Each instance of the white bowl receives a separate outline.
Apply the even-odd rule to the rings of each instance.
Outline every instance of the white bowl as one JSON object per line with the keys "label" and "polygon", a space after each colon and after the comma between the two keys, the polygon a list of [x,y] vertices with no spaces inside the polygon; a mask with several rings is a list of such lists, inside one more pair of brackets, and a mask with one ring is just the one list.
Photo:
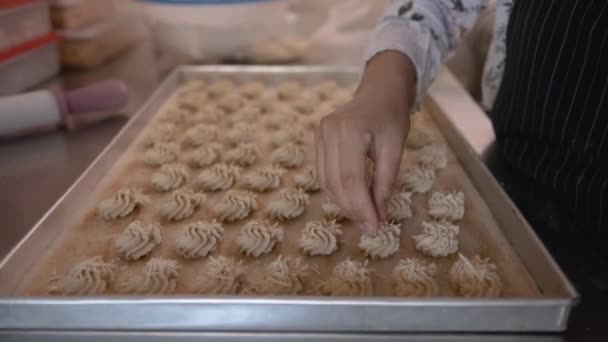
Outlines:
{"label": "white bowl", "polygon": [[191,59],[202,60],[208,60],[226,58],[239,58],[246,57],[255,45],[267,40],[278,38],[287,32],[287,5],[285,1],[267,0],[241,0],[175,1],[147,0],[142,2],[146,14],[151,24],[158,43],[164,48]]}

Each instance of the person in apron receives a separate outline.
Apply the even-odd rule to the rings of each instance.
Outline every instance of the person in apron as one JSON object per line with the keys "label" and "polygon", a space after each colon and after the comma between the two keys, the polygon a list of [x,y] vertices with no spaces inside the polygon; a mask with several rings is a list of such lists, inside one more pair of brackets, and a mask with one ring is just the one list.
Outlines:
{"label": "person in apron", "polygon": [[[605,231],[608,224],[608,62],[608,0],[498,0],[493,40],[490,47],[482,81],[483,104],[490,113],[500,151],[504,159],[523,175],[553,194],[563,206],[573,212],[581,224],[589,225],[600,231]],[[486,4],[484,0],[397,0],[391,2],[369,48],[365,69],[358,89],[352,101],[340,109],[324,118],[316,134],[316,152],[318,172],[322,186],[365,233],[373,233],[384,218],[385,204],[391,193],[399,169],[404,143],[409,132],[410,115],[437,74],[446,58],[457,46],[464,32],[473,26]],[[366,182],[367,157],[375,161],[371,189]]]}

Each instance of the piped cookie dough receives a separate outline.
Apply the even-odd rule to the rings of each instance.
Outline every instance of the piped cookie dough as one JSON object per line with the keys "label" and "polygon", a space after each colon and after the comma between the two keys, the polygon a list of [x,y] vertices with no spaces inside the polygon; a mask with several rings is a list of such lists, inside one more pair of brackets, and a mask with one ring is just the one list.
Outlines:
{"label": "piped cookie dough", "polygon": [[97,256],[90,259],[85,260],[79,263],[75,266],[64,276],[51,278],[48,290],[50,294],[69,295],[73,295],[77,296],[84,295],[100,295],[105,293],[115,277],[115,273],[117,269],[116,265],[112,262],[105,262],[102,256]]}
{"label": "piped cookie dough", "polygon": [[437,220],[446,219],[444,220],[455,221],[460,220],[464,217],[465,205],[464,194],[461,192],[434,192],[428,202],[429,208],[429,215]]}
{"label": "piped cookie dough", "polygon": [[245,167],[253,165],[257,160],[260,154],[259,149],[255,143],[243,143],[230,150],[226,152],[224,160],[229,163],[233,163],[237,165]]}
{"label": "piped cookie dough", "polygon": [[274,166],[263,166],[255,169],[244,175],[242,179],[243,183],[248,189],[259,192],[264,192],[270,190],[277,189],[281,184],[281,178],[286,172],[286,170],[280,167]]}
{"label": "piped cookie dough", "polygon": [[330,199],[328,198],[322,203],[321,208],[325,214],[328,219],[335,220],[339,222],[345,219],[346,218],[340,206]]}
{"label": "piped cookie dough", "polygon": [[434,168],[424,165],[420,165],[418,166],[410,167],[406,169],[400,177],[398,182],[402,185],[405,190],[415,193],[425,193],[432,189],[436,177]]}
{"label": "piped cookie dough", "polygon": [[200,146],[204,144],[210,143],[217,140],[218,134],[218,129],[215,125],[201,124],[197,124],[187,130],[185,134],[185,138],[188,143],[193,146]]}
{"label": "piped cookie dough", "polygon": [[160,244],[162,240],[161,226],[157,223],[146,224],[138,220],[136,220],[129,224],[114,240],[114,250],[118,256],[128,261],[134,261],[150,254],[154,248]]}
{"label": "piped cookie dough", "polygon": [[431,144],[433,142],[429,134],[422,130],[414,127],[410,131],[407,138],[406,143],[406,147],[414,149],[419,149]]}
{"label": "piped cookie dough", "polygon": [[164,205],[162,209],[164,215],[171,221],[179,221],[187,218],[193,215],[194,213],[206,198],[205,194],[195,192],[190,189],[182,188],[172,192],[170,197]]}
{"label": "piped cookie dough", "polygon": [[152,295],[171,294],[175,292],[176,284],[180,267],[176,261],[159,257],[156,257],[149,260],[144,267],[143,274],[139,274],[131,277],[123,284],[123,292],[138,295]]}
{"label": "piped cookie dough", "polygon": [[142,139],[143,144],[147,146],[151,146],[157,143],[165,142],[169,142],[173,138],[176,129],[176,125],[172,123],[159,123],[149,128],[144,135]]}
{"label": "piped cookie dough", "polygon": [[371,280],[372,271],[365,266],[367,265],[357,261],[347,259],[335,266],[330,277],[327,282],[324,282],[322,288],[323,292],[332,296],[348,296],[355,297],[370,296],[373,294],[372,279]]}
{"label": "piped cookie dough", "polygon": [[299,167],[303,163],[304,159],[304,149],[300,146],[296,144],[292,143],[288,143],[274,150],[271,156],[273,163],[288,168],[294,168]]}
{"label": "piped cookie dough", "polygon": [[297,187],[302,189],[308,192],[315,192],[320,190],[320,184],[319,180],[317,176],[315,167],[310,166],[305,168],[302,172],[299,173],[294,176],[294,182]]}
{"label": "piped cookie dough", "polygon": [[270,202],[268,205],[268,210],[271,217],[283,221],[290,220],[298,217],[302,215],[309,204],[310,196],[301,189],[282,189]]}
{"label": "piped cookie dough", "polygon": [[244,143],[252,143],[256,141],[256,130],[254,126],[246,123],[237,123],[230,129],[226,133],[224,139],[230,144],[235,146]]}
{"label": "piped cookie dough", "polygon": [[155,144],[144,153],[143,158],[144,163],[151,166],[157,166],[176,161],[179,151],[179,146],[175,143],[165,142],[167,143],[159,143]]}
{"label": "piped cookie dough", "polygon": [[283,227],[278,225],[278,223],[272,224],[268,221],[254,219],[245,224],[242,228],[240,234],[236,239],[236,243],[239,248],[241,253],[251,257],[258,257],[261,255],[270,253],[275,245],[279,242],[283,240]]}
{"label": "piped cookie dough", "polygon": [[216,250],[223,239],[223,234],[224,230],[221,224],[214,220],[210,221],[198,221],[187,224],[180,235],[177,239],[176,244],[177,253],[188,259],[193,259],[205,257]]}
{"label": "piped cookie dough", "polygon": [[330,255],[337,251],[343,232],[340,228],[341,224],[337,224],[335,220],[328,221],[326,220],[314,220],[316,221],[311,221],[306,224],[298,241],[298,246],[304,253],[312,256],[321,255]]}
{"label": "piped cookie dough", "polygon": [[436,267],[434,263],[427,263],[419,259],[413,258],[409,258],[404,260],[400,260],[398,265],[393,269],[392,276],[392,280],[393,292],[395,296],[404,297],[433,297],[439,295],[439,287],[437,282],[434,278],[437,272]]}
{"label": "piped cookie dough", "polygon": [[215,163],[219,160],[219,154],[222,149],[222,145],[218,143],[210,143],[199,147],[191,153],[190,158],[190,163],[197,167],[204,167],[209,166]]}
{"label": "piped cookie dough", "polygon": [[383,223],[373,235],[362,235],[360,239],[359,246],[366,257],[369,257],[374,260],[377,259],[383,259],[393,255],[399,250],[400,242],[400,232],[401,234],[400,224],[392,222],[388,223]]}
{"label": "piped cookie dough", "polygon": [[411,201],[412,201],[410,192],[403,191],[394,194],[390,197],[386,205],[386,213],[388,221],[401,221],[412,216],[411,208]]}
{"label": "piped cookie dough", "polygon": [[180,163],[164,164],[152,175],[151,180],[153,185],[157,191],[167,191],[176,189],[180,187],[187,182],[190,177],[190,174],[187,166]]}
{"label": "piped cookie dough", "polygon": [[258,208],[257,201],[257,196],[252,192],[240,190],[228,190],[215,206],[214,211],[217,217],[221,221],[226,221],[231,222],[244,219],[253,213]]}
{"label": "piped cookie dough", "polygon": [[304,131],[298,127],[289,126],[285,127],[277,132],[272,136],[272,142],[275,146],[279,147],[289,143],[298,144],[303,144],[305,135]]}
{"label": "piped cookie dough", "polygon": [[202,275],[197,278],[195,292],[201,294],[224,295],[233,295],[238,293],[242,288],[242,279],[245,272],[245,268],[242,264],[242,261],[237,262],[232,258],[222,256],[216,257],[210,256]]}
{"label": "piped cookie dough", "polygon": [[420,251],[425,255],[435,257],[444,257],[457,252],[459,247],[459,228],[458,226],[446,221],[423,221],[421,225],[423,230],[421,234],[412,237],[416,242],[416,249]]}
{"label": "piped cookie dough", "polygon": [[419,150],[419,161],[422,165],[426,165],[432,167],[436,169],[442,169],[446,167],[448,160],[447,147],[443,144],[435,144],[433,145],[428,145]]}
{"label": "piped cookie dough", "polygon": [[257,281],[249,292],[268,295],[296,295],[304,292],[304,285],[308,267],[302,264],[299,258],[284,257],[279,255],[276,260],[270,263],[265,270],[261,279]]}
{"label": "piped cookie dough", "polygon": [[115,220],[126,216],[132,213],[136,208],[147,204],[150,200],[149,196],[143,194],[141,188],[131,187],[129,188],[124,188],[117,191],[110,197],[100,202],[98,209],[99,214],[106,220]]}
{"label": "piped cookie dough", "polygon": [[503,285],[501,280],[497,272],[495,264],[489,262],[489,258],[483,259],[477,255],[472,260],[459,253],[459,260],[454,263],[449,272],[449,280],[452,287],[461,295],[465,297],[498,297],[502,291]]}
{"label": "piped cookie dough", "polygon": [[201,172],[198,177],[198,182],[201,188],[208,191],[217,191],[230,189],[240,175],[240,169],[238,166],[221,163],[212,166],[212,167]]}

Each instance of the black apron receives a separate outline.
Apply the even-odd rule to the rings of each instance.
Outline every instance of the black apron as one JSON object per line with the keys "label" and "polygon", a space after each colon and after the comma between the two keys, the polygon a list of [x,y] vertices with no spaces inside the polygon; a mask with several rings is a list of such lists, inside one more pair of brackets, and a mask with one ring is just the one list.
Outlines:
{"label": "black apron", "polygon": [[598,228],[608,228],[608,145],[608,0],[516,0],[511,13],[507,36],[507,53],[503,80],[492,111],[492,119],[500,148],[505,159],[525,175],[551,192],[585,224]]}

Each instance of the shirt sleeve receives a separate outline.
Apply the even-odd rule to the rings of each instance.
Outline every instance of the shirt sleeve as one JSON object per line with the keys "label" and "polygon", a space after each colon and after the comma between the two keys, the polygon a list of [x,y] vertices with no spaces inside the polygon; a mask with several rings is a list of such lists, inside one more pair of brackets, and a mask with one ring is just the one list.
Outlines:
{"label": "shirt sleeve", "polygon": [[484,9],[486,0],[392,0],[376,30],[375,37],[368,48],[365,58],[367,62],[379,52],[390,50],[397,50],[407,55],[412,60],[417,72],[417,93],[416,104],[417,106],[435,77],[448,54],[457,47],[463,34],[473,26]]}

